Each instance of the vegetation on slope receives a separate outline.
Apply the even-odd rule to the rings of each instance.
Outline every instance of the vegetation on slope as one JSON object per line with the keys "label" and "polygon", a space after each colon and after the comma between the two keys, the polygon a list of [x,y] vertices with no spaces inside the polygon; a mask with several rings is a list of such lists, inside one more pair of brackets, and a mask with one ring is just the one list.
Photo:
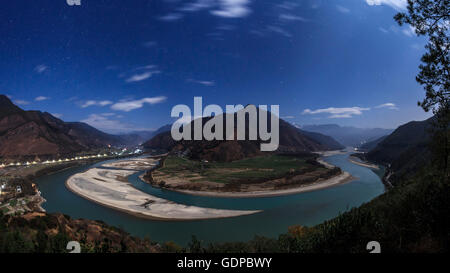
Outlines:
{"label": "vegetation on slope", "polygon": [[198,253],[224,252],[241,253],[281,252],[290,253],[367,253],[366,246],[369,241],[379,241],[383,253],[448,252],[450,245],[450,182],[444,179],[440,172],[435,171],[431,168],[424,168],[419,174],[368,203],[344,213],[333,219],[313,227],[294,226],[289,228],[289,232],[281,235],[276,239],[261,237],[256,237],[249,242],[219,243],[204,245],[194,237],[189,246],[185,249],[171,245],[165,245],[167,251],[184,251]]}

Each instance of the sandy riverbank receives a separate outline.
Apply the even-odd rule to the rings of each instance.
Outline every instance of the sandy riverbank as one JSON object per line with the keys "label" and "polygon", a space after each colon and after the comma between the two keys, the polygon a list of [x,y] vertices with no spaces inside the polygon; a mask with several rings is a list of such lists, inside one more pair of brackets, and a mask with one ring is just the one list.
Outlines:
{"label": "sandy riverbank", "polygon": [[369,168],[378,170],[379,168],[379,166],[374,164],[372,164],[368,162],[362,162],[357,158],[353,156],[349,156],[348,160],[352,163],[358,165]]}
{"label": "sandy riverbank", "polygon": [[122,169],[109,169],[93,168],[83,173],[79,173],[72,176],[66,181],[67,188],[73,192],[87,199],[102,205],[137,216],[147,218],[161,220],[194,220],[232,217],[253,214],[260,211],[224,210],[198,207],[179,204],[147,194],[134,188],[131,184],[127,182],[126,177],[135,173],[146,165],[150,166],[157,161],[153,159],[131,159],[116,162],[112,164],[105,164],[105,167],[118,167]]}

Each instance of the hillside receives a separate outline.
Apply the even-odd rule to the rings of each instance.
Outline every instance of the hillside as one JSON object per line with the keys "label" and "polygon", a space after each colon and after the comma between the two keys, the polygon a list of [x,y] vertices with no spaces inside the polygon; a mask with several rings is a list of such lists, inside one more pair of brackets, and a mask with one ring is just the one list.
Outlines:
{"label": "hillside", "polygon": [[412,173],[422,166],[429,162],[431,154],[428,144],[430,140],[430,131],[434,118],[430,118],[423,121],[413,121],[405,124],[399,127],[391,134],[385,138],[374,148],[368,152],[366,156],[368,160],[386,165],[390,165],[390,170],[396,174],[393,179],[404,174]]}
{"label": "hillside", "polygon": [[[188,141],[184,140],[177,142],[172,139],[170,132],[165,132],[157,135],[143,145],[147,149],[157,149],[175,152],[181,152],[188,151],[191,159],[203,159],[213,161],[232,161],[254,156],[263,155],[264,153],[260,151],[261,140],[249,141],[250,140],[242,141],[233,140],[227,141],[208,141],[204,140],[200,141]],[[284,120],[280,119],[279,127],[280,133],[280,140],[277,152],[290,153],[308,152],[329,150],[342,149],[342,146],[330,137],[318,134],[305,133]],[[222,114],[224,121],[224,135],[226,134],[225,123],[226,116]],[[210,118],[210,117],[201,119],[204,125]],[[235,121],[234,131],[236,132],[237,128]],[[237,113],[232,115],[237,119]],[[245,131],[248,133],[248,123]],[[268,117],[268,122],[271,120]]]}
{"label": "hillside", "polygon": [[109,226],[102,222],[82,219],[75,220],[66,215],[58,214],[49,214],[36,212],[14,217],[4,215],[0,211],[0,253],[68,253],[66,246],[69,241],[76,241],[80,242],[82,252],[95,253],[104,253],[127,252],[139,253],[160,252],[159,247],[152,245],[149,241],[130,236],[129,234],[118,228]]}
{"label": "hillside", "polygon": [[65,155],[105,147],[109,144],[112,145],[121,145],[125,143],[120,137],[104,133],[84,123],[67,123],[45,112],[35,111],[25,111],[14,105],[6,96],[0,95],[0,157],[9,158],[15,158],[37,156]]}
{"label": "hillside", "polygon": [[346,146],[357,147],[361,145],[362,143],[376,139],[389,134],[393,131],[392,129],[372,128],[362,128],[352,127],[348,126],[344,127],[334,124],[327,124],[323,125],[307,125],[302,127],[303,130],[313,132],[324,134],[332,137],[340,143]]}

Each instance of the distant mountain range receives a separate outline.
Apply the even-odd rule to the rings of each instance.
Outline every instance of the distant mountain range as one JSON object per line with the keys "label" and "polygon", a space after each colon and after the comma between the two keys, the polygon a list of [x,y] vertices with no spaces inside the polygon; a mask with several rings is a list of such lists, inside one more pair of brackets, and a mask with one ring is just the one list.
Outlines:
{"label": "distant mountain range", "polygon": [[[224,141],[208,141],[204,140],[200,141],[188,141],[184,140],[177,142],[173,140],[170,131],[158,134],[149,141],[144,144],[144,147],[148,149],[162,149],[170,151],[189,151],[190,157],[194,159],[204,159],[212,161],[231,161],[264,154],[260,149],[261,141],[238,141],[234,140]],[[288,152],[288,153],[320,151],[342,149],[344,147],[331,137],[317,133],[305,132],[300,130],[284,120],[280,119],[279,127],[280,133],[280,140],[278,152]],[[224,120],[223,122],[224,126],[223,130],[226,135],[225,123],[226,116],[222,115]],[[212,117],[202,119],[203,125]],[[234,119],[236,120],[238,114],[234,113]],[[248,122],[246,125],[246,131],[248,131]],[[235,123],[235,137],[237,128]],[[269,116],[268,122],[271,120]]]}
{"label": "distant mountain range", "polygon": [[382,137],[381,137],[371,141],[365,143],[359,146],[358,150],[362,152],[368,152],[373,149],[381,142],[389,136],[387,135]]}
{"label": "distant mountain range", "polygon": [[66,155],[105,147],[109,145],[116,146],[131,146],[140,144],[152,137],[155,132],[136,132],[132,134],[120,135],[113,135],[102,132],[87,124],[79,122],[65,122],[57,118],[46,112],[34,111],[25,111],[13,104],[9,98],[0,94],[0,157],[7,158],[15,158],[35,156],[43,156]]}
{"label": "distant mountain range", "polygon": [[335,139],[340,143],[346,146],[357,147],[364,144],[364,143],[372,141],[386,135],[388,135],[393,132],[393,129],[371,128],[344,127],[334,124],[326,124],[324,125],[307,125],[302,127],[303,130],[313,132],[319,133],[330,136]]}

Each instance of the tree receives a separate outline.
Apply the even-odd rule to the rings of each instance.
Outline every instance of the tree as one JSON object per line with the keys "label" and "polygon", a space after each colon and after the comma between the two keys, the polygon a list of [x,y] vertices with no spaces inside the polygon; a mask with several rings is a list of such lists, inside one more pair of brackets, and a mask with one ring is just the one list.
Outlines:
{"label": "tree", "polygon": [[434,139],[434,153],[442,165],[447,177],[449,176],[449,168],[448,164],[449,160],[450,139],[449,134],[450,112],[450,39],[449,35],[450,21],[450,0],[408,0],[407,13],[398,13],[394,18],[400,25],[409,24],[415,31],[418,36],[428,36],[429,42],[425,47],[427,51],[421,58],[422,63],[419,67],[420,71],[416,78],[417,82],[424,86],[426,93],[424,100],[418,103],[426,112],[431,111],[435,114],[436,120]]}

